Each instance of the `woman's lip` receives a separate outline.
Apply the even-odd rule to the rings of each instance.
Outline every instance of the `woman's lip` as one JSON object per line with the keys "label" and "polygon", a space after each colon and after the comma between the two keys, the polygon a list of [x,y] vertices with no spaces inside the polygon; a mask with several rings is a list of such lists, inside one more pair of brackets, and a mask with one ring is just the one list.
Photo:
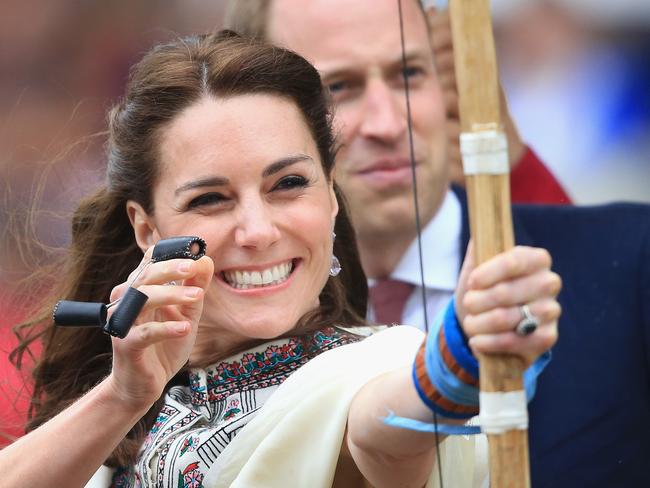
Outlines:
{"label": "woman's lip", "polygon": [[260,265],[250,265],[234,266],[222,269],[216,273],[224,273],[238,271],[245,271],[249,272],[256,271],[260,272],[265,270],[270,269],[278,265],[293,262],[295,266],[295,263],[301,258],[291,258],[287,259],[284,259]]}

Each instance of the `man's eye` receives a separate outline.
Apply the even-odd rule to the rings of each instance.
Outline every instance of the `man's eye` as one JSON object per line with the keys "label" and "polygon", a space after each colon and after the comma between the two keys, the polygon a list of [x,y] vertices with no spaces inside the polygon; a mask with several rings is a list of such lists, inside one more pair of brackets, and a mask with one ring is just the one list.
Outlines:
{"label": "man's eye", "polygon": [[187,208],[192,209],[205,206],[218,204],[226,200],[226,199],[222,194],[214,192],[206,193],[194,198],[188,203]]}
{"label": "man's eye", "polygon": [[286,177],[281,178],[273,188],[273,190],[289,190],[297,188],[302,188],[306,187],[308,183],[307,179],[301,176],[296,175],[284,176]]}
{"label": "man's eye", "polygon": [[424,71],[418,67],[408,66],[402,70],[402,73],[403,77],[407,78],[411,78],[420,74]]}
{"label": "man's eye", "polygon": [[327,84],[327,87],[330,93],[334,95],[341,92],[347,88],[348,86],[347,82],[340,80],[342,81],[337,81]]}

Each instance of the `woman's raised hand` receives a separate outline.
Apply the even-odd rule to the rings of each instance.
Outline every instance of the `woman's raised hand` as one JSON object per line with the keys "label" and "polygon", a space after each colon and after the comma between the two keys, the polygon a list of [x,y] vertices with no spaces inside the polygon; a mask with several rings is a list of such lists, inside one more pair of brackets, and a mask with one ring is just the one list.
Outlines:
{"label": "woman's raised hand", "polygon": [[[190,259],[174,259],[150,264],[138,275],[143,264],[131,274],[126,282],[115,287],[111,294],[111,302],[121,297],[135,277],[134,287],[146,294],[149,298],[126,338],[122,339],[113,338],[113,369],[109,378],[116,393],[120,398],[135,406],[151,404],[158,399],[167,383],[182,367],[187,361],[195,341],[199,322],[202,312],[204,294],[212,279],[214,268],[212,260],[205,256],[195,261]],[[145,252],[143,263],[149,261],[154,247]]]}
{"label": "woman's raised hand", "polygon": [[[474,268],[471,243],[461,273],[456,296],[456,312],[474,353],[507,353],[522,357],[527,366],[556,343],[558,335],[558,321],[561,311],[557,298],[561,288],[561,278],[551,270],[551,256],[543,249],[519,246],[498,255]],[[532,334],[523,336],[516,333],[515,329],[524,317],[522,311],[524,305],[528,306],[529,311],[539,321],[539,326]]]}

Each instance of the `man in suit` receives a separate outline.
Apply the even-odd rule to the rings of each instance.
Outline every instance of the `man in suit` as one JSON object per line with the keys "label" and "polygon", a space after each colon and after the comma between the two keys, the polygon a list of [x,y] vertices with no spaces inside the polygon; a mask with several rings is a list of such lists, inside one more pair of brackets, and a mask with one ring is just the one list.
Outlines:
{"label": "man in suit", "polygon": [[[422,304],[409,155],[409,134],[405,108],[397,2],[393,0],[309,0],[274,0],[259,3],[264,14],[247,22],[242,13],[231,17],[231,27],[264,37],[299,52],[318,68],[336,103],[335,122],[342,146],[337,159],[337,179],[349,201],[365,271],[371,280],[374,318],[381,322],[398,322],[423,327],[426,315],[432,319],[453,294],[468,238],[465,193],[450,187],[450,146],[445,133],[445,106],[440,80],[433,68],[431,40],[425,16],[415,0],[403,1],[405,41],[420,214],[423,229],[424,289],[427,299],[427,315]],[[621,205],[589,209],[538,207],[515,208],[514,215],[517,243],[545,247],[554,258],[554,270],[563,276],[561,336],[552,361],[538,381],[537,393],[530,407],[530,449],[533,486],[650,486],[646,441],[650,433],[650,210],[646,206]],[[258,1],[235,2],[252,10]],[[522,156],[510,150],[511,164]],[[521,145],[514,130],[514,146]]]}

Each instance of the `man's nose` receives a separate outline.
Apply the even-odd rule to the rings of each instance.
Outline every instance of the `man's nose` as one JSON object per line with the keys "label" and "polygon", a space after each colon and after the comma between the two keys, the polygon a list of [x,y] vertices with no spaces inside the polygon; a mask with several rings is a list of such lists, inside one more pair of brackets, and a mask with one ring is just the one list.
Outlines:
{"label": "man's nose", "polygon": [[261,198],[257,198],[242,203],[239,208],[237,226],[235,233],[235,241],[237,245],[245,248],[261,250],[269,247],[280,238],[280,232],[273,219],[273,212]]}
{"label": "man's nose", "polygon": [[403,92],[399,94],[388,86],[384,80],[375,79],[369,81],[365,89],[366,90],[360,129],[363,136],[389,143],[397,142],[405,133],[407,126],[405,101]]}

